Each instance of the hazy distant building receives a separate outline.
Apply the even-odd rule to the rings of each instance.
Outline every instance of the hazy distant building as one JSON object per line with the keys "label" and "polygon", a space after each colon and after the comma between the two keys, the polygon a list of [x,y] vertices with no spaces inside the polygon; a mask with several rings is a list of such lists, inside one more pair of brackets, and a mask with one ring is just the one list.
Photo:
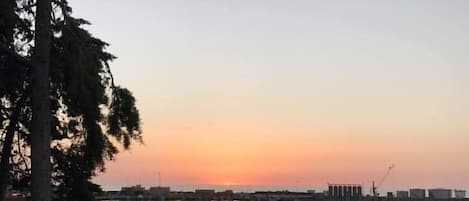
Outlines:
{"label": "hazy distant building", "polygon": [[207,194],[211,195],[215,194],[215,190],[211,189],[196,189],[195,192],[197,194]]}
{"label": "hazy distant building", "polygon": [[163,187],[159,186],[157,187],[150,187],[149,189],[149,193],[150,195],[154,195],[155,197],[155,195],[164,196],[169,194],[170,192],[170,187]]}
{"label": "hazy distant building", "polygon": [[438,188],[436,189],[430,189],[428,190],[429,198],[434,199],[448,199],[452,197],[452,190],[448,189]]}
{"label": "hazy distant building", "polygon": [[397,191],[396,193],[396,197],[399,199],[408,199],[409,197],[409,192],[407,191]]}
{"label": "hazy distant building", "polygon": [[411,199],[424,199],[425,197],[426,190],[424,189],[414,188],[409,190],[409,195]]}
{"label": "hazy distant building", "polygon": [[235,194],[233,190],[224,190],[226,191],[216,192],[216,197],[221,200],[233,200],[234,194]]}
{"label": "hazy distant building", "polygon": [[200,200],[210,200],[214,197],[215,193],[215,190],[211,189],[196,189],[195,192],[195,196]]}
{"label": "hazy distant building", "polygon": [[394,196],[393,192],[387,192],[387,198],[394,198]]}
{"label": "hazy distant building", "polygon": [[299,192],[279,191],[257,191],[253,194],[252,194],[254,199],[252,200],[261,201],[311,201],[315,199],[315,194],[304,192]]}
{"label": "hazy distant building", "polygon": [[465,198],[466,196],[466,191],[464,190],[454,190],[455,196],[455,198],[462,199],[460,198]]}
{"label": "hazy distant building", "polygon": [[122,187],[121,190],[121,194],[124,195],[144,195],[145,193],[145,188],[140,185],[135,185],[137,186],[126,187]]}

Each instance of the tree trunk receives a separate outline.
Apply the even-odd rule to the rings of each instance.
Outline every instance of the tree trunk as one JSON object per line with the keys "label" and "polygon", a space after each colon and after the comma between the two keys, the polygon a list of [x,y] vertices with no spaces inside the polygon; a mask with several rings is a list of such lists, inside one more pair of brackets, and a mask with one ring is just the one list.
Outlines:
{"label": "tree trunk", "polygon": [[14,108],[9,119],[9,123],[7,128],[5,137],[2,149],[0,164],[0,200],[4,200],[5,197],[7,192],[7,188],[9,183],[10,159],[11,155],[12,147],[14,136],[16,130],[19,117],[22,105],[17,103],[18,104],[14,104]]}
{"label": "tree trunk", "polygon": [[51,16],[51,0],[37,0],[35,24],[36,29],[35,34],[35,46],[33,58],[32,85],[32,133],[31,151],[32,201],[51,201],[51,181],[50,146],[51,136],[50,132],[51,120],[51,115],[49,93],[49,75],[50,53],[50,48],[51,30],[50,26]]}

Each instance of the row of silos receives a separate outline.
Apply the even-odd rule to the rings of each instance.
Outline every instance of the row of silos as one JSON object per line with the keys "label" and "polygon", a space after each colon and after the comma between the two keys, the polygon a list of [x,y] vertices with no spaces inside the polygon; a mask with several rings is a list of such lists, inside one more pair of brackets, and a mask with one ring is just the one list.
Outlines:
{"label": "row of silos", "polygon": [[333,200],[361,200],[362,194],[362,187],[361,185],[347,184],[344,185],[340,184],[329,184],[328,187],[329,197]]}

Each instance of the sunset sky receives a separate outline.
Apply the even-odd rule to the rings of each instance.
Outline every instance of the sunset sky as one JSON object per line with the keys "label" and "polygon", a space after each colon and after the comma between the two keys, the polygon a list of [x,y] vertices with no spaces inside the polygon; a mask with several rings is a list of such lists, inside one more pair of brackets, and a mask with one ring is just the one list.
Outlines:
{"label": "sunset sky", "polygon": [[140,183],[147,186],[158,184],[159,171],[162,185],[181,186],[194,186],[204,184],[252,186],[325,187],[327,183],[358,183],[367,185],[383,176],[388,166],[394,163],[396,167],[382,188],[430,187],[469,188],[469,11],[469,1],[346,1],[176,0],[99,0],[70,0],[76,16],[90,20],[93,24],[87,27],[92,33],[110,43],[109,50],[119,58],[111,64],[116,81],[134,92],[143,122],[144,143],[118,155],[117,160],[108,164],[107,171],[94,180],[109,189]]}

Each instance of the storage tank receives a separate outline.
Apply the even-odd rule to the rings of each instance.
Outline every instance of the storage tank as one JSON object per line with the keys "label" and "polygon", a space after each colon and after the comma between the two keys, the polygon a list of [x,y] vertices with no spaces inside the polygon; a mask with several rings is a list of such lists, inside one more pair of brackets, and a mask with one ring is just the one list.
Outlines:
{"label": "storage tank", "polygon": [[338,193],[338,188],[335,184],[333,187],[333,195],[332,193],[333,197],[333,198],[337,198],[338,196],[339,191]]}
{"label": "storage tank", "polygon": [[341,198],[345,197],[343,196],[344,194],[344,190],[343,186],[338,186],[338,196],[336,197]]}
{"label": "storage tank", "polygon": [[433,199],[448,199],[452,197],[452,190],[448,189],[436,188],[438,189],[430,189],[428,190],[429,194],[429,197]]}
{"label": "storage tank", "polygon": [[411,199],[423,199],[425,198],[425,194],[426,190],[424,189],[414,188],[409,190],[409,194]]}
{"label": "storage tank", "polygon": [[409,192],[407,191],[397,191],[396,193],[396,197],[399,199],[405,199],[409,198]]}
{"label": "storage tank", "polygon": [[387,192],[387,197],[389,198],[393,198],[394,197],[393,192]]}
{"label": "storage tank", "polygon": [[464,190],[454,190],[455,194],[455,198],[465,198],[466,196],[466,191]]}

